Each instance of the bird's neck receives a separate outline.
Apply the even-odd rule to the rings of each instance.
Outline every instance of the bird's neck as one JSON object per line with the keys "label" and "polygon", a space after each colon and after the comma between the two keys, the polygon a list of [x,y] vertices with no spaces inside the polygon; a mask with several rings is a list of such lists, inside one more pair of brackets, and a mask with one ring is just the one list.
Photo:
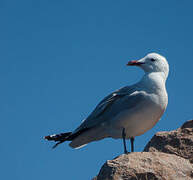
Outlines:
{"label": "bird's neck", "polygon": [[143,77],[139,83],[141,85],[144,87],[145,87],[150,90],[155,91],[162,91],[164,90],[165,92],[165,84],[167,76],[166,78],[165,75],[165,74],[161,72],[152,72],[150,73],[146,73]]}

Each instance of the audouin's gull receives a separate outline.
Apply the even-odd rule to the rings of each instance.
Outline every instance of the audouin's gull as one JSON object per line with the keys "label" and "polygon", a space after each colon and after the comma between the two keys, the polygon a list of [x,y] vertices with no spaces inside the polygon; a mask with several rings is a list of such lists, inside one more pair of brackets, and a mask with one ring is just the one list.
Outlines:
{"label": "audouin's gull", "polygon": [[124,147],[124,153],[127,153],[126,144],[125,139],[131,139],[131,152],[135,151],[134,150],[134,138],[144,133],[153,127],[159,120],[163,114],[167,106],[168,101],[168,97],[165,85],[166,80],[168,76],[169,70],[169,66],[166,59],[162,56],[156,53],[150,53],[143,58],[139,60],[135,60],[128,62],[127,66],[137,66],[143,69],[145,74],[139,82],[133,85],[124,87],[112,93],[106,97],[101,101],[90,115],[81,123],[79,127],[72,132],[63,133],[55,135],[46,136],[45,139],[58,142],[53,146],[55,147],[65,141],[71,141],[69,145],[73,148],[79,148],[89,143],[90,142],[100,140],[104,138],[111,137],[116,139],[118,138],[122,138]]}

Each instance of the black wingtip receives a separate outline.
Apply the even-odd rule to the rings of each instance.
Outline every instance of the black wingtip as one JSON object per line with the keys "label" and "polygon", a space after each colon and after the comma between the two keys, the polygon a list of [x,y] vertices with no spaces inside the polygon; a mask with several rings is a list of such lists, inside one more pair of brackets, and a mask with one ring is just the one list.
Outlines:
{"label": "black wingtip", "polygon": [[43,137],[45,140],[49,140],[47,141],[51,140],[51,137],[49,136],[45,136]]}
{"label": "black wingtip", "polygon": [[57,147],[58,143],[56,144],[51,148],[54,149]]}
{"label": "black wingtip", "polygon": [[54,149],[60,144],[64,142],[65,141],[61,141],[57,143],[51,148]]}

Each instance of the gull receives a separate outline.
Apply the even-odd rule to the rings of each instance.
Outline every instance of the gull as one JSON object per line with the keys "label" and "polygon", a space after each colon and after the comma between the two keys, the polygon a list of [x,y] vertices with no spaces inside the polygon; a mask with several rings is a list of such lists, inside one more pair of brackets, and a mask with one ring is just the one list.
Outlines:
{"label": "gull", "polygon": [[141,59],[129,61],[127,65],[140,67],[145,73],[141,80],[135,84],[121,88],[115,91],[106,97],[98,104],[94,110],[74,131],[46,136],[44,137],[46,140],[58,142],[52,147],[54,148],[65,141],[71,141],[69,145],[73,148],[78,148],[82,147],[91,142],[100,140],[106,138],[123,139],[124,153],[128,153],[126,146],[126,139],[130,139],[131,145],[131,152],[134,152],[134,139],[135,137],[143,134],[147,131],[151,129],[160,119],[166,109],[168,102],[168,97],[165,85],[168,76],[169,70],[169,66],[166,58],[156,53],[150,53]]}

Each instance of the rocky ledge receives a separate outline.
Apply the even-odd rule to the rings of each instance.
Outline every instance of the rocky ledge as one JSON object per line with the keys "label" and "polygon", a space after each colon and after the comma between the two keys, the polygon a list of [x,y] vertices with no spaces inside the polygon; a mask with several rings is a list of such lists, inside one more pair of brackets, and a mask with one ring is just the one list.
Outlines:
{"label": "rocky ledge", "polygon": [[102,167],[99,173],[93,180],[193,180],[193,119],[185,123],[179,128],[177,130],[165,132],[157,132],[154,136],[146,146],[143,152],[136,152],[128,154],[124,154],[112,160],[108,160]]}

